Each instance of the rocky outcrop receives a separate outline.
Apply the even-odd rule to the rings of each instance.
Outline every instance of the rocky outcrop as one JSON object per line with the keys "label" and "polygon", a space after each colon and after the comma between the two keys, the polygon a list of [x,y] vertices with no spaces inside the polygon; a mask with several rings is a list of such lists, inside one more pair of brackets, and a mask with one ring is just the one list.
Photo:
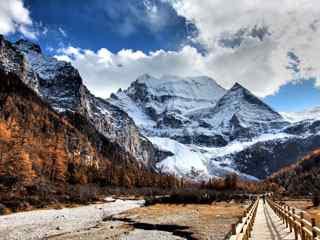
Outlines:
{"label": "rocky outcrop", "polygon": [[38,88],[39,83],[36,74],[31,70],[30,69],[28,64],[24,56],[13,44],[8,41],[7,42],[1,34],[0,36],[0,67],[6,72],[13,72],[20,77],[20,79],[28,85],[37,92],[39,91]]}

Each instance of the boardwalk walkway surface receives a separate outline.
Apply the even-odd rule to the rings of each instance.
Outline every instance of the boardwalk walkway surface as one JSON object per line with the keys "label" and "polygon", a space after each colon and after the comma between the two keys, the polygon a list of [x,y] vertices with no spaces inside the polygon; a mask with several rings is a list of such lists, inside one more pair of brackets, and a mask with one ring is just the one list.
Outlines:
{"label": "boardwalk walkway surface", "polygon": [[251,234],[251,240],[294,240],[294,233],[290,233],[288,228],[285,227],[285,226],[280,219],[274,212],[266,202],[264,205],[263,200],[260,200],[259,203],[255,220],[253,228]]}

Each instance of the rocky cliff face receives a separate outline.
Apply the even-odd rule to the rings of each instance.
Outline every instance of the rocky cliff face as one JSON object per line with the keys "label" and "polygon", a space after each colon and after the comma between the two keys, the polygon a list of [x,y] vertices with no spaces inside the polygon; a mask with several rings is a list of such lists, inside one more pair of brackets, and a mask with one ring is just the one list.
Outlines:
{"label": "rocky cliff face", "polygon": [[13,72],[20,77],[21,80],[27,84],[33,89],[37,92],[39,92],[39,83],[36,75],[30,68],[26,60],[23,55],[13,44],[8,41],[7,42],[1,34],[0,37],[0,63],[1,69],[2,69],[6,72]]}
{"label": "rocky cliff face", "polygon": [[91,181],[90,176],[90,171],[102,173],[111,165],[112,159],[105,156],[97,151],[95,146],[88,140],[87,136],[82,134],[44,102],[14,74],[8,74],[1,70],[0,75],[0,148],[1,155],[0,162],[0,177],[9,176],[16,177],[18,181],[24,185],[30,185],[40,180],[66,186],[71,173],[70,166],[75,169],[81,174],[80,182],[85,183]]}
{"label": "rocky cliff face", "polygon": [[77,70],[68,63],[56,60],[55,58],[47,57],[43,55],[39,46],[28,41],[22,40],[12,44],[0,37],[0,63],[6,72],[14,72],[18,74],[22,80],[38,93],[42,99],[49,103],[54,109],[65,116],[76,115],[80,115],[86,119],[97,131],[107,138],[123,147],[126,151],[137,159],[137,161],[146,166],[152,167],[155,163],[161,159],[162,154],[158,154],[159,150],[155,149],[151,143],[141,134],[133,121],[125,112],[102,99],[94,97],[83,84],[82,80]]}

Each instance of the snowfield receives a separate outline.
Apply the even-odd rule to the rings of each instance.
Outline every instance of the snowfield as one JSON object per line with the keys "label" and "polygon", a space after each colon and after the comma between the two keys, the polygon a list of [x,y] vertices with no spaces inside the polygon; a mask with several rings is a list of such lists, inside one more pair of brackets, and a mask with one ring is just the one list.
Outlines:
{"label": "snowfield", "polygon": [[151,142],[162,150],[169,151],[173,153],[174,155],[166,158],[157,165],[158,168],[170,173],[174,173],[180,176],[185,176],[190,173],[191,169],[195,169],[200,172],[206,176],[208,176],[207,167],[207,160],[204,155],[188,146],[180,143],[176,141],[169,138],[154,137],[149,139]]}
{"label": "snowfield", "polygon": [[30,240],[43,239],[50,236],[74,232],[96,226],[100,222],[105,218],[133,208],[140,207],[144,204],[144,200],[135,201],[131,200],[116,200],[115,202],[99,204],[94,204],[92,205],[74,208],[66,208],[59,210],[37,210],[28,212],[24,212],[3,216],[0,217],[0,240]]}
{"label": "snowfield", "polygon": [[[195,178],[198,180],[203,179],[207,179],[211,177],[220,177],[229,172],[233,172],[246,179],[257,180],[257,178],[242,173],[237,170],[235,165],[231,159],[222,157],[242,151],[257,143],[273,140],[287,139],[293,137],[293,135],[281,132],[277,134],[264,134],[251,140],[246,142],[234,141],[223,147],[204,147],[193,145],[182,144],[169,138],[154,137],[150,137],[149,140],[160,149],[173,153],[174,155],[166,158],[156,165],[158,168],[165,172],[171,173],[183,177],[188,177]],[[195,171],[198,175],[193,176],[190,174]]]}

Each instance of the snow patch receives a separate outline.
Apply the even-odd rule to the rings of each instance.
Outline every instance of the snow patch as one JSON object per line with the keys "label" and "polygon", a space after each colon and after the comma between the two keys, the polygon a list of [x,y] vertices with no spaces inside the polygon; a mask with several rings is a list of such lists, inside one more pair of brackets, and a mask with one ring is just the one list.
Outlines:
{"label": "snow patch", "polygon": [[148,139],[151,141],[151,142],[162,150],[170,151],[175,155],[168,157],[156,165],[158,168],[162,169],[167,172],[176,173],[180,176],[185,176],[189,174],[194,169],[195,169],[205,175],[208,175],[206,164],[206,158],[198,151],[194,150],[186,145],[180,143],[174,140],[168,138],[154,137]]}

